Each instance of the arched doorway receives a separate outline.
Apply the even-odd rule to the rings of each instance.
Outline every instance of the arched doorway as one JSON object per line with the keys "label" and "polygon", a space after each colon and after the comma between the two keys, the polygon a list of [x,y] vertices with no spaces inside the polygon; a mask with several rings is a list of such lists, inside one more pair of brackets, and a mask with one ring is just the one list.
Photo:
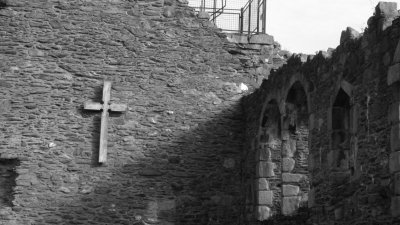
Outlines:
{"label": "arched doorway", "polygon": [[281,174],[280,166],[281,158],[281,122],[280,124],[281,116],[277,101],[271,99],[266,106],[262,116],[260,128],[259,143],[256,156],[257,166],[255,185],[256,189],[256,218],[261,221],[266,220],[273,214],[278,211],[279,211],[281,190],[280,189],[280,184],[281,182],[279,178]]}
{"label": "arched doorway", "polygon": [[309,129],[308,122],[309,118],[308,107],[308,99],[304,88],[300,82],[295,82],[290,89],[285,100],[285,114],[282,119],[282,192],[281,213],[285,216],[295,215],[300,207],[307,207],[308,193],[310,189],[309,180],[308,162],[309,150],[308,140],[309,136]]}

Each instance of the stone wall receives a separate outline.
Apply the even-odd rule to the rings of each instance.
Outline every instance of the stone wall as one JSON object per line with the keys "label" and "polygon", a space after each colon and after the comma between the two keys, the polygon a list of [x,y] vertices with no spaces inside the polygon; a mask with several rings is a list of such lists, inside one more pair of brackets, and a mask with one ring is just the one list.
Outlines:
{"label": "stone wall", "polygon": [[[400,54],[399,40],[400,34],[400,21],[395,3],[382,2],[377,5],[375,13],[368,21],[368,26],[362,35],[350,28],[342,32],[340,45],[335,49],[312,56],[293,55],[283,67],[269,76],[255,92],[244,98],[247,129],[246,133],[244,175],[247,182],[247,191],[246,212],[248,221],[253,222],[267,220],[265,224],[285,224],[285,217],[289,221],[298,218],[297,224],[398,224],[400,212],[398,175],[399,169],[398,144],[400,139],[398,130],[399,112],[398,108],[400,70],[398,66]],[[269,187],[252,185],[261,178]],[[299,211],[311,217],[297,216]],[[268,166],[259,167],[264,161],[268,161]],[[275,108],[278,112],[271,115],[271,108]],[[262,201],[269,195],[269,202]],[[277,127],[280,132],[272,132]]]}
{"label": "stone wall", "polygon": [[[13,190],[13,195],[0,189],[0,195],[12,197],[7,206],[0,209],[0,224],[15,225],[42,224],[193,224],[237,224],[243,220],[243,200],[241,163],[245,126],[240,99],[247,90],[253,90],[257,82],[242,66],[253,59],[237,53],[237,45],[228,41],[209,21],[198,19],[185,0],[73,0],[69,1],[49,0],[7,0],[1,2],[0,19],[0,161],[8,159],[20,162],[10,169],[17,176],[10,176],[9,190]],[[111,102],[127,104],[128,108],[125,113],[111,113],[108,122],[108,148],[107,163],[98,163],[101,112],[83,110],[85,101],[102,102],[103,80],[112,81]]]}

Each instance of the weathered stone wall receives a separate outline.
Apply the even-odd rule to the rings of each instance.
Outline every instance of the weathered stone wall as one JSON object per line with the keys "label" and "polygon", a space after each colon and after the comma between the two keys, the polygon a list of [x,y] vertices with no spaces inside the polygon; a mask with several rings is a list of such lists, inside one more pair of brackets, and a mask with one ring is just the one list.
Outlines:
{"label": "weathered stone wall", "polygon": [[[233,50],[238,48],[206,20],[199,20],[183,0],[74,0],[70,1],[48,0],[7,0],[1,2],[0,21],[0,158],[20,161],[15,167],[13,194],[12,203],[0,209],[0,223],[10,225],[47,224],[170,224],[238,224],[243,218],[243,201],[241,161],[244,138],[244,123],[240,100],[247,87],[251,90],[256,82],[242,67],[252,57],[242,59]],[[83,110],[83,104],[87,101],[101,102],[104,79],[112,81],[111,102],[128,104],[128,110],[121,114],[111,114],[108,123],[108,157],[106,165],[97,164],[101,113]]]}
{"label": "weathered stone wall", "polygon": [[[382,3],[376,7],[376,13],[368,20],[368,27],[362,35],[350,28],[342,33],[341,43],[336,49],[329,52],[321,52],[315,56],[296,55],[289,59],[287,64],[273,74],[252,94],[244,98],[247,125],[246,134],[244,174],[248,184],[247,189],[253,196],[247,200],[247,217],[249,221],[264,220],[275,218],[284,224],[285,216],[295,216],[300,207],[308,205],[310,215],[309,224],[398,224],[400,212],[398,175],[399,169],[398,144],[400,139],[398,129],[399,114],[398,105],[400,46],[397,51],[400,34],[400,21],[395,3]],[[266,177],[267,182],[281,182],[281,187],[268,187],[274,198],[278,198],[280,208],[273,204],[260,204],[260,198],[254,197],[263,190],[251,184],[259,178],[255,170],[259,169],[257,162],[262,160],[257,152],[264,148],[263,139],[265,129],[264,116],[274,102],[280,110],[274,118],[280,125],[280,136],[282,161],[264,169],[264,173],[275,175]],[[291,173],[284,173],[285,162],[289,165],[293,158],[295,164]],[[306,223],[304,217],[299,217],[298,224]],[[284,180],[290,178],[292,182],[287,187]],[[291,193],[290,197],[285,197],[285,190]],[[299,90],[293,96],[293,89]],[[289,153],[295,156],[285,158]],[[272,139],[266,141],[271,145]],[[269,221],[265,224],[276,224]],[[289,217],[292,222],[294,217]]]}

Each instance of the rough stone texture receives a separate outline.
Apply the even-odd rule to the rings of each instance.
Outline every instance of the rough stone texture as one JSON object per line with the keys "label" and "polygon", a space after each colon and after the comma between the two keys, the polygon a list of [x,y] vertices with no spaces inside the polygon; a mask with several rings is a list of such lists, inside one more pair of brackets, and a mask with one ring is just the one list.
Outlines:
{"label": "rough stone texture", "polygon": [[[129,1],[117,0],[73,1],[8,0],[6,7],[0,9],[0,158],[17,159],[21,162],[15,169],[16,174],[12,204],[0,209],[0,224],[13,225],[46,224],[185,224],[238,224],[243,216],[244,193],[242,186],[241,160],[244,140],[244,123],[240,99],[248,91],[255,90],[257,68],[275,68],[283,64],[284,60],[263,60],[278,58],[279,46],[272,44],[261,44],[254,50],[228,42],[225,36],[208,21],[198,19],[193,9],[187,7],[187,0],[173,0]],[[100,113],[83,111],[83,103],[88,100],[100,102],[104,79],[112,81],[111,101],[128,104],[127,113],[111,114],[108,123],[108,155],[106,165],[97,165],[100,119]]]}
{"label": "rough stone texture", "polygon": [[[278,215],[296,213],[305,206],[309,208],[309,218],[303,218],[302,224],[328,225],[333,224],[349,225],[355,222],[387,225],[400,223],[400,206],[398,181],[400,140],[398,119],[400,115],[398,108],[400,86],[397,63],[399,63],[398,46],[400,35],[400,19],[396,18],[397,12],[393,4],[379,3],[375,13],[368,21],[368,27],[362,35],[352,35],[356,38],[345,38],[337,48],[329,53],[321,52],[313,56],[293,55],[284,66],[271,74],[254,93],[245,97],[243,101],[246,117],[246,157],[253,158],[265,131],[269,129],[270,124],[263,125],[264,115],[272,101],[278,105],[279,114],[276,118],[280,125],[273,124],[273,128],[280,127],[281,135],[277,137],[282,143],[281,158],[277,157],[276,164],[282,166],[284,157],[295,159],[295,167],[293,171],[276,174],[276,179],[283,185],[299,186],[300,190],[297,196],[285,197],[281,190],[270,187],[281,208],[271,207],[271,214]],[[245,170],[254,171],[255,165],[248,160]],[[292,219],[284,216],[271,222],[280,221],[284,224]],[[296,151],[292,154],[289,140],[293,140]],[[304,90],[306,97],[299,91]],[[310,155],[306,153],[307,145]]]}

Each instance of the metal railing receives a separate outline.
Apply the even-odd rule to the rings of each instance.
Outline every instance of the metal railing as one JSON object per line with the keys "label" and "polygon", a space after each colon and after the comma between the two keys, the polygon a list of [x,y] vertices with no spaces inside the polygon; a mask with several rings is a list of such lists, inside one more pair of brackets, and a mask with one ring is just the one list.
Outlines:
{"label": "metal railing", "polygon": [[245,34],[250,35],[255,34],[266,33],[266,8],[267,0],[249,0],[243,8],[239,9],[232,9],[226,8],[226,0],[189,0],[189,4],[196,9],[197,12],[203,11],[209,13],[211,21],[215,23],[217,27],[221,28],[224,32]]}
{"label": "metal railing", "polygon": [[266,33],[266,8],[267,0],[249,0],[245,6],[241,9],[241,16],[240,33],[246,33],[249,35],[253,34]]}

